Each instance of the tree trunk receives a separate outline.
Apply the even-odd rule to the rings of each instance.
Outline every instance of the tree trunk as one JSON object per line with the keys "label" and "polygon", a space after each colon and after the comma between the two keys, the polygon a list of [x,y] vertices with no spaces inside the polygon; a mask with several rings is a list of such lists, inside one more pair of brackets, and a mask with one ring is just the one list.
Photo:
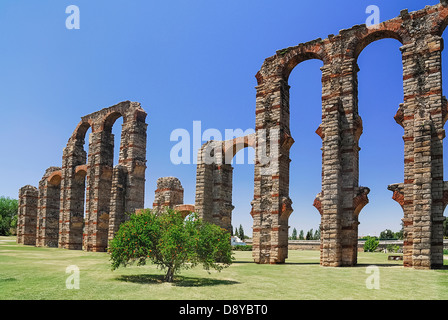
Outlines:
{"label": "tree trunk", "polygon": [[165,281],[168,282],[173,282],[174,274],[174,268],[172,267],[168,267],[168,269],[167,273],[165,277]]}

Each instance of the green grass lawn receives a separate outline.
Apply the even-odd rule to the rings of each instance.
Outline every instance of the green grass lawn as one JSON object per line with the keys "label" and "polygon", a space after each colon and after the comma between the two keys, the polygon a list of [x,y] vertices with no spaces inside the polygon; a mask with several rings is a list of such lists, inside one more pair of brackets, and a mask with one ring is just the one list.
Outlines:
{"label": "green grass lawn", "polygon": [[[251,252],[235,252],[235,262],[229,267],[220,272],[213,271],[209,274],[200,267],[182,272],[172,284],[161,282],[162,271],[151,265],[140,267],[134,266],[111,271],[108,253],[97,253],[17,245],[14,237],[0,237],[0,300],[11,299],[18,300],[55,299],[100,300],[104,299],[125,300],[143,299],[184,300],[251,300],[362,299],[400,300],[404,299],[425,300],[448,299],[448,270],[418,270],[403,268],[399,261],[388,261],[385,253],[359,253],[358,266],[350,268],[327,268],[319,266],[319,251],[290,251],[287,263],[282,265],[257,265],[252,262]],[[66,268],[71,265],[76,265],[80,271],[80,289],[66,289],[66,280],[71,275],[66,273]],[[380,289],[368,289],[365,282],[371,274],[365,273],[370,265],[378,265]]]}

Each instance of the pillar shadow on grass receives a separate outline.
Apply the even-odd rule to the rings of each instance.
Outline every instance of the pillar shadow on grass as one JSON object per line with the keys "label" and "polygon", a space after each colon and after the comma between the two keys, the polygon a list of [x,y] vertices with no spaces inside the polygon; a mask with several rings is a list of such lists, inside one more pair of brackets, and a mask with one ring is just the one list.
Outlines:
{"label": "pillar shadow on grass", "polygon": [[[205,278],[193,277],[189,277],[178,275],[174,276],[174,280],[172,283],[172,285],[180,287],[200,287],[207,286],[228,285],[239,284],[239,282],[230,280],[213,279]],[[143,274],[141,275],[122,275],[116,278],[119,281],[129,282],[143,284],[160,284],[164,283],[164,275]]]}

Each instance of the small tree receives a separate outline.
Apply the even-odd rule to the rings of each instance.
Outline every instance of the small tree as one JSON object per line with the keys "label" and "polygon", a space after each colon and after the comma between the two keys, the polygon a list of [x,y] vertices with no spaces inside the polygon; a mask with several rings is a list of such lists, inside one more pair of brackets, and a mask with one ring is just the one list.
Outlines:
{"label": "small tree", "polygon": [[182,269],[188,269],[202,263],[204,269],[208,270],[212,268],[220,271],[231,264],[233,260],[230,239],[230,233],[226,230],[215,225],[204,222],[198,218],[196,214],[192,214],[185,219],[178,213],[168,208],[165,212],[157,214],[145,209],[142,213],[131,215],[130,220],[122,224],[110,244],[109,251],[111,257],[112,271],[121,266],[125,267],[130,264],[136,262],[138,266],[145,265],[147,260],[166,271],[165,281],[172,282],[174,275]]}
{"label": "small tree", "polygon": [[239,233],[238,237],[243,241],[244,241],[245,237],[244,231],[242,226],[240,223],[239,229]]}
{"label": "small tree", "polygon": [[383,231],[380,234],[380,239],[393,239],[395,235],[394,234],[390,229],[387,229]]}
{"label": "small tree", "polygon": [[307,232],[306,236],[306,240],[313,240],[313,229],[311,229]]}
{"label": "small tree", "polygon": [[379,244],[379,242],[377,238],[376,237],[372,237],[368,236],[364,244],[364,252],[374,252],[377,248]]}
{"label": "small tree", "polygon": [[300,230],[299,236],[299,240],[304,240],[304,231],[302,230]]}
{"label": "small tree", "polygon": [[297,240],[297,232],[296,228],[293,228],[291,239],[292,240]]}

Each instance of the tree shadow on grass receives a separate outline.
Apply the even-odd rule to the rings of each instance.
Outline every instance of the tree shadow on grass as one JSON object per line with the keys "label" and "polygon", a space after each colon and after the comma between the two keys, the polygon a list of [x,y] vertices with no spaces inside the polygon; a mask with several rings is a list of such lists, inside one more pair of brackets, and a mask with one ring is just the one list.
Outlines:
{"label": "tree shadow on grass", "polygon": [[[213,279],[205,278],[193,277],[189,277],[177,275],[172,283],[172,285],[180,287],[202,287],[206,286],[227,285],[239,284],[239,282],[230,280]],[[144,275],[122,275],[116,278],[119,281],[129,282],[143,284],[160,284],[164,283],[164,275],[142,274]]]}

